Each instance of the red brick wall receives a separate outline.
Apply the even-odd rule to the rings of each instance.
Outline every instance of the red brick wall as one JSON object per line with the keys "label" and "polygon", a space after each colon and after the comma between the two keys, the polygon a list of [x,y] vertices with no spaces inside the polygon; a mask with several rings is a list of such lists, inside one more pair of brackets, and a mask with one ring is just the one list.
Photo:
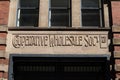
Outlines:
{"label": "red brick wall", "polygon": [[[0,0],[0,27],[4,27],[7,26],[8,22],[9,6],[9,0]],[[7,72],[4,70],[0,69],[0,80],[5,79],[9,78],[8,77],[8,72]],[[5,57],[0,57],[0,66],[6,65],[7,66],[9,61],[8,60],[8,59],[3,58]],[[3,38],[5,39],[7,34],[6,32],[2,32],[1,28],[0,31],[0,38],[4,39]],[[0,43],[0,51],[5,51],[6,45],[1,45]]]}
{"label": "red brick wall", "polygon": [[2,72],[1,70],[0,75],[0,80],[4,79],[2,80],[7,79],[8,79],[8,73],[6,72]]}
{"label": "red brick wall", "polygon": [[9,0],[0,0],[0,25],[7,25],[8,21],[9,8]]}
{"label": "red brick wall", "polygon": [[119,26],[118,25],[120,26],[120,1],[112,1],[112,9],[113,21],[113,25]]}
{"label": "red brick wall", "polygon": [[[112,1],[112,10],[113,22],[113,26],[116,27],[120,27],[120,1]],[[114,46],[114,52],[120,52],[120,45],[116,45],[118,46]],[[115,65],[119,66],[120,68],[120,57],[119,59],[115,58]],[[120,33],[114,33],[113,36],[115,38],[120,39]],[[120,71],[117,71],[116,69],[116,78],[119,79],[120,79]]]}

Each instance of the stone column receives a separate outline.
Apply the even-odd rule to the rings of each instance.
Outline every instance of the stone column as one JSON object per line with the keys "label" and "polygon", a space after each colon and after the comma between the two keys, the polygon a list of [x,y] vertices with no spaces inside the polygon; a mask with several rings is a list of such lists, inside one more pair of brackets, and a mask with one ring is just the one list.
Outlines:
{"label": "stone column", "polygon": [[17,13],[17,9],[18,1],[20,0],[11,0],[10,2],[9,13],[8,26],[9,27],[15,27],[16,25],[16,19]]}
{"label": "stone column", "polygon": [[109,13],[108,8],[108,4],[104,4],[104,17],[105,23],[105,27],[110,27],[109,24]]}
{"label": "stone column", "polygon": [[40,0],[39,14],[39,27],[47,28],[48,26],[48,21],[49,17],[48,19],[49,16],[48,12],[49,14],[49,0]]}
{"label": "stone column", "polygon": [[81,0],[72,0],[72,27],[77,28],[81,26],[81,9],[80,11],[81,7],[80,9],[81,5]]}

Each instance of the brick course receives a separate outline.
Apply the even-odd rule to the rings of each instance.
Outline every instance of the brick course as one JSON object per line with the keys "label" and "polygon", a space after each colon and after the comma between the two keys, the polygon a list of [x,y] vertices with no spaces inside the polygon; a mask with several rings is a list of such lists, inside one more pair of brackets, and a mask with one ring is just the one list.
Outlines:
{"label": "brick course", "polygon": [[8,78],[8,72],[4,72],[3,77],[4,78]]}
{"label": "brick course", "polygon": [[120,38],[120,34],[113,34],[114,38]]}
{"label": "brick course", "polygon": [[0,72],[0,78],[3,78],[3,72]]}
{"label": "brick course", "polygon": [[9,78],[8,77],[8,73],[6,72],[0,72],[0,79],[4,78],[5,79]]}

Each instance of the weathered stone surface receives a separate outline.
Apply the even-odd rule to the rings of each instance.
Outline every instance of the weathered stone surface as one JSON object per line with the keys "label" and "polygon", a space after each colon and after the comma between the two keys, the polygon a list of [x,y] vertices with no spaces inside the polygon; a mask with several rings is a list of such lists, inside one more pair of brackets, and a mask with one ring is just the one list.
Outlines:
{"label": "weathered stone surface", "polygon": [[102,32],[94,31],[96,32],[90,31],[42,31],[38,32],[34,31],[24,31],[16,32],[12,31],[8,33],[7,47],[6,49],[7,53],[5,54],[9,55],[10,53],[25,54],[58,54],[97,54],[95,55],[104,54],[109,54],[109,49],[108,51],[109,45],[108,33],[107,31]]}
{"label": "weathered stone surface", "polygon": [[7,27],[5,26],[0,26],[0,31],[7,31]]}
{"label": "weathered stone surface", "polygon": [[5,50],[0,50],[0,57],[5,57]]}
{"label": "weathered stone surface", "polygon": [[4,38],[0,38],[0,44],[6,44],[6,39]]}
{"label": "weathered stone surface", "polygon": [[114,38],[113,40],[113,44],[120,45],[120,38]]}
{"label": "weathered stone surface", "polygon": [[114,26],[113,28],[112,26],[112,31],[115,32],[120,32],[120,26]]}
{"label": "weathered stone surface", "polygon": [[0,64],[0,71],[8,72],[8,65],[6,65]]}

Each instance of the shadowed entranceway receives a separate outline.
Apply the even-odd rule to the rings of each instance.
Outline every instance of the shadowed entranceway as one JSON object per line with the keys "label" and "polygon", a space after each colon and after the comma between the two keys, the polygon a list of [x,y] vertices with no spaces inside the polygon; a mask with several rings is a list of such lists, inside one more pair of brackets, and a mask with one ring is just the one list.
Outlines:
{"label": "shadowed entranceway", "polygon": [[108,75],[108,69],[107,59],[105,58],[87,58],[71,57],[16,57],[14,58],[13,59],[13,66],[14,80],[109,80]]}

